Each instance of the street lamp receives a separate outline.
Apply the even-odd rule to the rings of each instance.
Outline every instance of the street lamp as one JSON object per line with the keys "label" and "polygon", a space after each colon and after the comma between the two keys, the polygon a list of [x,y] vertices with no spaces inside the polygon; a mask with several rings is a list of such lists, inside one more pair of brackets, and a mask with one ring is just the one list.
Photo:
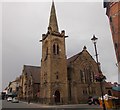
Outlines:
{"label": "street lamp", "polygon": [[96,63],[97,61],[98,71],[100,73],[95,76],[96,77],[96,81],[100,82],[100,86],[101,90],[102,100],[103,110],[106,110],[104,99],[103,94],[103,90],[102,85],[103,87],[102,82],[105,81],[106,77],[102,74],[100,67],[100,63],[98,62],[98,58],[97,49],[96,45],[98,38],[94,37],[96,36],[94,34],[92,39],[91,37],[91,39],[93,42],[95,49]]}
{"label": "street lamp", "polygon": [[98,62],[98,58],[97,49],[96,45],[98,38],[94,37],[96,36],[94,34],[92,39],[91,37],[91,39],[94,45],[95,49],[95,53],[97,64]]}

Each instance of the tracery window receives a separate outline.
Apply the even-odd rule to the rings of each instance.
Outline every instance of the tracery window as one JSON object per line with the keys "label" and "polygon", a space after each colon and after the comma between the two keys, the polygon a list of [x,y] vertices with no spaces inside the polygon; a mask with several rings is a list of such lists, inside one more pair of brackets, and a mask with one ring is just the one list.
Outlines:
{"label": "tracery window", "polygon": [[84,71],[84,79],[86,83],[90,83],[94,82],[94,74],[91,70],[90,68],[85,68]]}
{"label": "tracery window", "polygon": [[84,81],[84,74],[83,76],[84,72],[83,73],[81,69],[80,72],[80,80],[82,84]]}

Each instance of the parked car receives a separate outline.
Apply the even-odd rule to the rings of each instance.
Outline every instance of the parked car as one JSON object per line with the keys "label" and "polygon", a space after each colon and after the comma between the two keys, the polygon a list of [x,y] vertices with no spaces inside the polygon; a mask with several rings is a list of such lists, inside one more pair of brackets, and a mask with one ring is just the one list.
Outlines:
{"label": "parked car", "polygon": [[12,99],[12,103],[19,103],[19,101],[17,97],[15,97]]}
{"label": "parked car", "polygon": [[7,99],[8,103],[10,101],[12,101],[12,97],[8,97]]}

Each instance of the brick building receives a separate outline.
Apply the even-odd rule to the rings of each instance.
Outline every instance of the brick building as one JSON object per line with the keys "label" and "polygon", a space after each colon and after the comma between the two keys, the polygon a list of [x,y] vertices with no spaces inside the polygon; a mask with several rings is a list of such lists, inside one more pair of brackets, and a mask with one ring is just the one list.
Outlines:
{"label": "brick building", "polygon": [[113,42],[115,50],[116,56],[118,63],[119,71],[120,73],[120,23],[119,25],[120,21],[120,1],[114,2],[117,0],[109,0],[112,2],[104,2],[104,6],[106,9],[106,15],[108,16],[111,29]]}
{"label": "brick building", "polygon": [[[95,76],[98,72],[98,65],[89,53],[86,47],[83,48],[82,52],[79,53],[67,59],[66,57],[65,38],[69,36],[65,36],[65,32],[63,29],[60,33],[59,31],[56,14],[54,2],[52,2],[52,4],[50,16],[48,29],[46,34],[42,34],[42,40],[40,40],[42,44],[42,54],[41,65],[40,84],[40,99],[41,97],[43,103],[51,104],[58,103],[66,104],[71,103],[78,103],[87,102],[87,98],[90,96],[101,96],[100,87],[99,83],[95,81]],[[105,93],[107,93],[106,89],[105,91],[105,86],[103,86],[104,92]]]}

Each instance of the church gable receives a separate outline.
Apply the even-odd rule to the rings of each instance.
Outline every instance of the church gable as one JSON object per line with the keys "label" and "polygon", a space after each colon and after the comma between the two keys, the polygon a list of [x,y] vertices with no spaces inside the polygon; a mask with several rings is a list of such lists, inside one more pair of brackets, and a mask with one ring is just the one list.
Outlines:
{"label": "church gable", "polygon": [[75,63],[79,63],[82,64],[80,63],[91,64],[96,65],[96,63],[94,59],[92,57],[87,50],[83,50],[81,53],[80,55],[79,53],[79,55],[74,62]]}
{"label": "church gable", "polygon": [[[98,96],[100,95],[99,90],[100,92],[100,89],[97,84],[95,78],[95,74],[98,73],[97,64],[95,61],[86,49],[86,48],[85,46],[81,53],[79,53],[71,57],[67,60],[67,68],[68,80],[71,85],[68,86],[71,87],[71,93],[70,91],[69,95],[71,98],[75,103],[79,103],[81,101],[85,101],[90,96]],[[73,99],[77,98],[76,99],[76,100]],[[98,87],[97,89],[95,88]]]}
{"label": "church gable", "polygon": [[86,63],[91,63],[91,62],[95,64],[97,63],[95,61],[90,54],[86,49],[86,47],[83,48],[85,49],[81,50],[83,51],[73,56],[68,59],[67,60],[67,64],[68,68],[71,64],[81,63],[83,62]]}
{"label": "church gable", "polygon": [[[97,67],[97,63],[95,61],[86,49],[83,49],[83,51],[75,55],[68,59],[67,63],[68,71],[68,80],[69,78],[76,81],[80,81],[82,83],[87,83],[87,81],[92,82],[90,81],[94,82],[94,76],[97,72],[98,73]],[[86,74],[87,74],[83,79],[82,76],[83,78],[83,73]]]}

